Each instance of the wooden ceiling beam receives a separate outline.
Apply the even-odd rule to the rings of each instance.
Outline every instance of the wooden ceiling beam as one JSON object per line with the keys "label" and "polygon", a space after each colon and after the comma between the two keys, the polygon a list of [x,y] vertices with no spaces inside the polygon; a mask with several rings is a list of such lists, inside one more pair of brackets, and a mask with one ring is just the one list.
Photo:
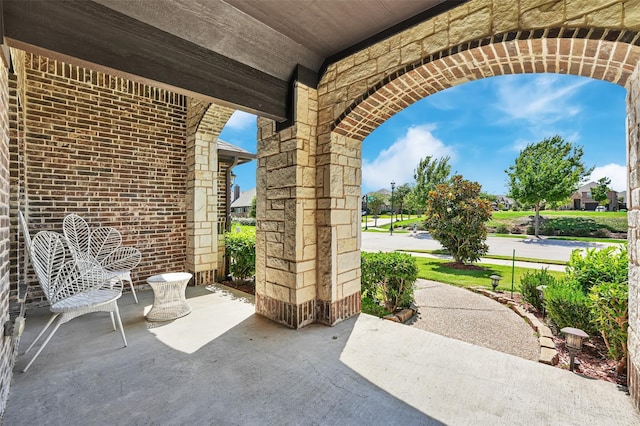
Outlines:
{"label": "wooden ceiling beam", "polygon": [[4,41],[11,46],[56,58],[122,76],[132,80],[146,82],[184,94],[250,112],[279,121],[284,121],[287,117],[288,82],[284,81],[212,51],[88,0],[64,1],[36,0],[1,0],[3,19]]}

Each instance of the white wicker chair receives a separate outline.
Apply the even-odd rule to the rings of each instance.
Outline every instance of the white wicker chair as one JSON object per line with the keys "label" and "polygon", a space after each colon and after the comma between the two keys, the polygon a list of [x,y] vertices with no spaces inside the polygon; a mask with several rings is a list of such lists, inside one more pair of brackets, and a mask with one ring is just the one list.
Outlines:
{"label": "white wicker chair", "polygon": [[140,251],[132,247],[121,247],[122,237],[119,231],[112,227],[99,227],[91,230],[86,221],[80,216],[73,214],[68,214],[63,221],[63,231],[72,254],[77,259],[81,259],[87,256],[97,260],[101,264],[105,265],[105,260],[117,250],[123,256],[114,263],[112,257],[108,270],[112,281],[128,281],[135,301],[138,304],[137,296],[133,285],[130,271],[138,265],[141,259]]}
{"label": "white wicker chair", "polygon": [[23,371],[26,372],[50,340],[60,326],[74,318],[92,312],[110,312],[114,330],[116,331],[115,314],[125,348],[127,343],[118,309],[117,300],[122,296],[122,282],[113,283],[107,274],[104,267],[88,257],[83,259],[67,260],[64,238],[58,233],[47,231],[41,231],[35,236],[31,243],[30,256],[33,267],[42,288],[50,304],[50,309],[53,315],[39,334],[25,352],[25,355],[39,340],[56,318],[59,318],[53,329]]}

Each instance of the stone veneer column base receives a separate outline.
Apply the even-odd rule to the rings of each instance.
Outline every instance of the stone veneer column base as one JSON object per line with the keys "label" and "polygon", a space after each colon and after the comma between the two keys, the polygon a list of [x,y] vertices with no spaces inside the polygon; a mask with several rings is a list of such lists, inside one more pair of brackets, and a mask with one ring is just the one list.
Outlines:
{"label": "stone veneer column base", "polygon": [[627,379],[628,388],[631,398],[632,402],[636,409],[640,409],[640,371],[632,362],[628,362],[627,367]]}
{"label": "stone veneer column base", "polygon": [[298,329],[315,322],[316,312],[316,302],[313,300],[297,305],[277,300],[260,294],[256,294],[255,302],[256,304],[256,313],[291,328]]}
{"label": "stone veneer column base", "polygon": [[256,313],[291,328],[298,329],[310,324],[317,322],[332,326],[361,312],[361,297],[360,292],[351,295],[344,299],[334,302],[313,300],[297,305],[281,301],[262,295],[256,294]]}
{"label": "stone veneer column base", "polygon": [[330,301],[317,301],[317,322],[332,326],[361,312],[361,293],[357,292],[344,298],[344,299],[332,302]]}

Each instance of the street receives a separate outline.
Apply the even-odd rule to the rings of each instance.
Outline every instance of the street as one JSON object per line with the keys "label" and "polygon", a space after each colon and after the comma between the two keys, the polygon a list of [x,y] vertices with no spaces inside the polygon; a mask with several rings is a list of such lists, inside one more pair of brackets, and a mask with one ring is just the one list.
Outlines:
{"label": "street", "polygon": [[[561,260],[568,261],[573,249],[595,248],[600,249],[617,244],[559,240],[550,240],[543,238],[530,237],[525,239],[518,238],[488,237],[486,242],[489,246],[489,254],[508,256],[512,256],[515,249],[515,256],[542,259]],[[439,242],[435,240],[426,232],[419,232],[414,235],[410,233],[394,233],[392,237],[389,232],[362,232],[362,250],[369,251],[386,251],[403,249],[410,250],[433,250],[442,248]]]}

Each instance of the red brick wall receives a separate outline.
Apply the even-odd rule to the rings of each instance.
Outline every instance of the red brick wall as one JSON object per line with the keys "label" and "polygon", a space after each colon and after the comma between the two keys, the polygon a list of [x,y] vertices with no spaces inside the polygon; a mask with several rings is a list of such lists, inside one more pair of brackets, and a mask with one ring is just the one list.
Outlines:
{"label": "red brick wall", "polygon": [[[16,99],[15,89],[16,85],[15,79],[10,80],[7,69],[0,64],[0,331],[5,323],[16,316],[10,314],[16,304],[15,297],[15,289],[11,285],[10,274],[14,271],[10,271],[10,228],[9,195],[10,189],[9,182],[9,143],[11,131],[9,122],[11,116],[15,113]],[[2,334],[0,338],[3,342],[0,346],[0,414],[4,411],[9,389],[19,338],[7,337]]]}
{"label": "red brick wall", "polygon": [[[134,245],[142,251],[142,262],[133,272],[134,284],[143,284],[148,276],[165,271],[179,271],[185,269],[186,225],[186,173],[185,152],[186,100],[183,96],[101,73],[65,64],[27,53],[24,65],[26,75],[24,93],[25,132],[24,137],[25,183],[27,218],[32,232],[45,229],[60,231],[64,215],[75,213],[84,217],[92,226],[113,226],[121,231],[125,244]],[[39,288],[33,286],[29,292],[34,302],[43,301]]]}

